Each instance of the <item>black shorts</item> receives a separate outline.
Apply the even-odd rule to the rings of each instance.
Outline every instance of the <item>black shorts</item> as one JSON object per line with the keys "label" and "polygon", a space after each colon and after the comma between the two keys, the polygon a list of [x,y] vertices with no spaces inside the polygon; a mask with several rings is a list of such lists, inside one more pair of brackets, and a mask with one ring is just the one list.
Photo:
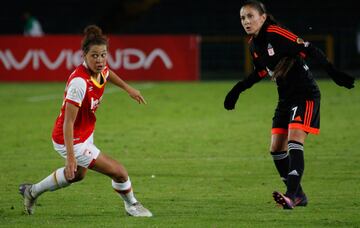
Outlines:
{"label": "black shorts", "polygon": [[320,128],[320,98],[298,101],[291,102],[279,101],[273,118],[272,129],[272,134],[287,134],[289,129],[299,129],[303,130],[308,133],[319,134]]}

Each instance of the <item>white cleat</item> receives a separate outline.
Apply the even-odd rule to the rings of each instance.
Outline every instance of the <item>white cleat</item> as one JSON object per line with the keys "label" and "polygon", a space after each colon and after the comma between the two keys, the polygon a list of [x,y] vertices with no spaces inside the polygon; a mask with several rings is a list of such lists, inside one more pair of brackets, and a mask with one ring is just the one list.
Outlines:
{"label": "white cleat", "polygon": [[19,186],[19,193],[23,196],[24,202],[24,210],[25,214],[31,215],[34,213],[35,209],[36,198],[33,197],[30,192],[32,185],[33,184],[22,184],[20,185]]}
{"label": "white cleat", "polygon": [[125,209],[127,214],[131,216],[138,217],[151,217],[153,216],[152,213],[139,202],[137,202],[131,205],[126,202],[124,202],[125,204]]}

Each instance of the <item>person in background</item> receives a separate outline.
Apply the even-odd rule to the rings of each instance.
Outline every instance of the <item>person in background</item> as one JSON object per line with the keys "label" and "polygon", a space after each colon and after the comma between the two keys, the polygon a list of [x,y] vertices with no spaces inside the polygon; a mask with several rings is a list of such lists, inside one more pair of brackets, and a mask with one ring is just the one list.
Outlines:
{"label": "person in background", "polygon": [[36,37],[40,37],[44,35],[44,33],[41,25],[37,18],[36,18],[29,12],[25,12],[23,16],[25,21],[24,30],[24,35],[27,36]]}
{"label": "person in background", "polygon": [[245,31],[250,37],[250,50],[254,65],[254,71],[246,78],[238,82],[227,94],[223,106],[228,110],[234,109],[240,93],[247,89],[265,77],[269,77],[276,82],[279,99],[273,118],[270,152],[279,173],[287,188],[285,195],[277,190],[273,192],[274,200],[285,209],[292,209],[297,206],[306,206],[308,201],[301,184],[301,179],[304,172],[304,144],[308,134],[318,134],[320,126],[320,91],[304,58],[311,58],[317,61],[334,81],[338,85],[350,89],[354,87],[354,78],[338,69],[331,63],[327,59],[323,52],[310,43],[305,41],[287,29],[283,27],[267,12],[263,3],[255,0],[247,0],[240,9],[240,20]]}
{"label": "person in background", "polygon": [[34,213],[36,201],[40,195],[47,191],[54,191],[68,186],[73,183],[80,181],[85,177],[88,168],[111,178],[111,183],[112,187],[119,195],[123,199],[126,211],[129,215],[137,217],[151,217],[152,213],[147,209],[135,198],[132,185],[129,177],[127,171],[124,166],[114,159],[103,153],[96,147],[93,141],[96,118],[95,113],[101,103],[106,83],[109,81],[127,92],[131,98],[135,99],[140,104],[146,104],[146,103],[140,92],[129,85],[108,68],[107,62],[108,52],[108,38],[102,34],[102,30],[93,24],[84,29],[85,36],[84,36],[81,47],[83,52],[84,62],[75,69],[68,79],[65,89],[63,102],[60,114],[56,119],[52,135],[52,139],[55,150],[65,159],[65,167],[61,167],[39,182],[35,184],[21,184],[19,187],[19,193],[23,196],[25,213],[30,215]]}

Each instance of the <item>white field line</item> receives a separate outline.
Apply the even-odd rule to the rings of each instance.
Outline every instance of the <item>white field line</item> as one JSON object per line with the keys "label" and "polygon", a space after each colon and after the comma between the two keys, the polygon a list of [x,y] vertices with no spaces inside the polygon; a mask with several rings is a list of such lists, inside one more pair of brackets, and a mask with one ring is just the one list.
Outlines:
{"label": "white field line", "polygon": [[[33,96],[26,99],[28,103],[29,102],[38,102],[54,100],[58,99],[62,99],[62,94],[47,94],[45,95],[37,96]],[[150,89],[154,87],[155,85],[155,83],[143,83],[145,84],[140,84],[135,86],[135,88],[141,90]],[[107,94],[115,93],[123,91],[122,89],[116,87],[113,87],[106,89],[104,93]]]}

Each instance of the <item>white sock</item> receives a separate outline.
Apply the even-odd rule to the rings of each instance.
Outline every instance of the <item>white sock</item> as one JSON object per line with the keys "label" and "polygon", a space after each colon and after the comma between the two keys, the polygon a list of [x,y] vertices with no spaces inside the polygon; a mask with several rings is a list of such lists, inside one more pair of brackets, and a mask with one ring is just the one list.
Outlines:
{"label": "white sock", "polygon": [[133,190],[132,190],[130,178],[128,176],[128,180],[126,182],[122,183],[118,183],[112,180],[112,187],[113,187],[115,191],[117,191],[124,201],[131,205],[137,202],[138,202],[134,196]]}
{"label": "white sock", "polygon": [[33,185],[32,186],[31,190],[31,194],[33,197],[37,197],[41,195],[43,193],[50,190],[50,191],[54,191],[60,188],[61,188],[71,185],[67,181],[65,177],[64,172],[65,167],[63,167],[58,169],[47,177],[45,178],[41,181]]}

